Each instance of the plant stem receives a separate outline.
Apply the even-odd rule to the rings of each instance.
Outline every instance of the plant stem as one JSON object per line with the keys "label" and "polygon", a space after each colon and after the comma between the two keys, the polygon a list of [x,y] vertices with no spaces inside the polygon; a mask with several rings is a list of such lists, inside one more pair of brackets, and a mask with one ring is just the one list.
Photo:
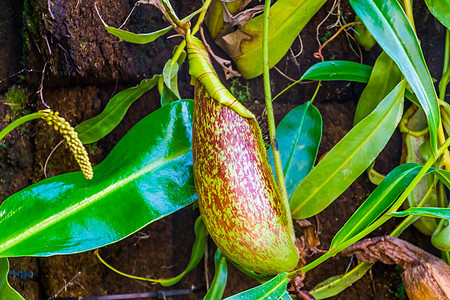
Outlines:
{"label": "plant stem", "polygon": [[192,35],[195,35],[198,31],[201,24],[202,24],[206,14],[208,8],[211,2],[211,0],[206,0],[204,4],[202,5],[201,9],[203,9],[199,16],[196,24],[192,30]]}
{"label": "plant stem", "polygon": [[270,82],[269,65],[268,42],[268,30],[269,20],[270,0],[266,0],[265,3],[264,13],[263,32],[263,43],[262,47],[263,53],[263,74],[264,82],[265,100],[267,112],[269,131],[271,146],[273,151],[275,168],[278,185],[279,189],[287,207],[289,209],[289,204],[282,166],[281,159],[276,138],[276,132],[275,123],[272,104]]}
{"label": "plant stem", "polygon": [[32,113],[34,114],[29,114],[22,117],[16,120],[10,124],[0,132],[0,140],[1,140],[10,132],[17,127],[26,122],[43,117],[45,115],[42,113]]}
{"label": "plant stem", "polygon": [[446,32],[445,48],[444,57],[443,74],[446,73],[446,72],[450,65],[450,29],[447,29]]}
{"label": "plant stem", "polygon": [[439,83],[439,96],[440,100],[444,101],[445,99],[445,95],[447,86],[450,80],[450,31],[448,28],[446,31],[445,48],[444,53],[444,57],[443,70],[441,79]]}
{"label": "plant stem", "polygon": [[444,261],[449,265],[450,265],[450,252],[442,251],[441,256]]}

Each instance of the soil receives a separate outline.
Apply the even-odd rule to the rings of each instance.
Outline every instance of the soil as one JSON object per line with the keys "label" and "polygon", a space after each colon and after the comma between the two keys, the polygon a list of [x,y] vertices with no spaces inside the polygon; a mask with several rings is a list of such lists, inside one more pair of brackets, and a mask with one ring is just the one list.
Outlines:
{"label": "soil", "polygon": [[[5,96],[0,97],[0,129],[24,114],[44,108],[44,102],[74,125],[100,113],[112,95],[162,71],[165,61],[171,57],[173,46],[180,42],[180,38],[160,38],[148,45],[138,45],[122,42],[105,31],[95,9],[93,0],[27,0],[21,1],[5,0],[0,2],[0,46],[0,93],[5,95],[12,84],[24,90],[27,96],[19,105],[11,106]],[[215,247],[210,239],[207,264],[202,263],[173,287],[168,288],[122,277],[103,266],[92,252],[43,258],[10,258],[11,270],[16,272],[25,271],[33,274],[33,280],[9,276],[10,284],[27,299],[45,299],[51,297],[79,297],[174,290],[189,290],[191,294],[166,299],[201,299],[214,275],[213,259]],[[199,213],[197,209],[188,207],[162,220],[151,224],[121,241],[100,249],[101,256],[116,268],[127,273],[158,278],[175,276],[187,266],[194,237],[194,222]],[[51,151],[62,138],[42,123],[34,122],[18,128],[0,143],[0,203],[10,195],[44,178],[44,164]],[[352,127],[353,116],[359,96],[364,88],[364,84],[343,82],[324,82],[314,102],[322,116],[324,130],[318,157],[324,156]],[[321,249],[327,250],[333,236],[375,187],[364,174],[329,207],[310,221],[317,226]],[[400,271],[395,267],[377,263],[367,275],[333,299],[403,299]],[[94,165],[100,163],[125,133],[141,119],[159,107],[159,95],[155,88],[133,104],[121,124],[104,139],[88,147],[89,154]],[[427,62],[434,78],[440,78],[443,52],[444,29],[425,8],[423,1],[417,1],[415,9],[418,29]],[[328,14],[333,1],[328,1],[301,33],[302,47],[301,54],[295,61],[289,54],[276,66],[287,76],[298,79],[312,64],[319,62],[312,54],[317,51],[316,28]],[[293,108],[309,100],[315,91],[316,83],[298,84],[274,103],[275,116],[277,123]],[[349,258],[336,256],[307,274],[304,282],[306,291],[331,276],[341,274],[356,263]],[[246,95],[246,105],[257,115],[264,133],[268,134],[264,116],[262,78],[247,81],[251,94],[245,94],[246,81],[239,79],[239,83],[225,82],[228,87],[232,85]],[[157,10],[147,5],[140,5],[124,28],[134,32],[149,32],[166,25]],[[106,24],[119,27],[136,1],[120,0],[97,0],[99,11]],[[356,45],[343,34],[323,50],[325,60],[336,59],[360,61]],[[401,136],[397,131],[377,160],[376,169],[385,174],[399,164],[401,149]],[[77,170],[77,164],[64,144],[54,152],[46,169],[48,177]],[[256,281],[245,276],[229,264],[229,273],[225,297],[257,285]],[[403,238],[434,254],[439,254],[427,238],[411,227],[403,234]],[[172,1],[179,16],[185,16],[201,5],[199,0],[186,1]],[[276,94],[292,82],[273,68],[271,75],[273,94]],[[181,95],[191,99],[192,91],[185,62],[179,76]],[[336,15],[332,15],[320,26],[318,38],[328,37],[336,32]],[[354,21],[354,14],[346,0],[341,2],[340,16],[348,22]],[[362,51],[364,63],[372,65],[381,50],[377,45],[371,52]],[[395,219],[376,231],[373,236],[385,235],[395,227]],[[292,47],[295,54],[301,50],[297,41]],[[305,259],[310,262],[321,254],[316,254]],[[42,88],[42,98],[36,93]]]}

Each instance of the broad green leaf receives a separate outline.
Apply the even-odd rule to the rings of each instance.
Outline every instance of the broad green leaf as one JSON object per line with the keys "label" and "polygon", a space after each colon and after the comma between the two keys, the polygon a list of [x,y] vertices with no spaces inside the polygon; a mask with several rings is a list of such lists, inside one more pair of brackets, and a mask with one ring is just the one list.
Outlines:
{"label": "broad green leaf", "polygon": [[400,82],[402,75],[394,61],[384,52],[382,52],[377,59],[372,70],[368,83],[360,97],[356,110],[354,120],[354,124],[356,124],[372,112],[387,94]]}
{"label": "broad green leaf", "polygon": [[[279,0],[270,8],[269,21],[269,30],[268,34],[269,44],[269,67],[271,68],[276,65],[289,49],[303,28],[326,1],[326,0]],[[233,59],[237,66],[239,71],[245,79],[253,78],[262,74],[263,66],[261,62],[262,56],[262,41],[263,15],[260,15],[246,22],[244,26],[216,41],[229,55]]]}
{"label": "broad green leaf", "polygon": [[410,183],[418,173],[422,167],[421,165],[409,163],[410,164],[403,164],[392,170],[370,195],[339,231],[333,239],[329,249],[334,249],[338,245],[359,233],[367,227],[387,210]]}
{"label": "broad green leaf", "polygon": [[217,249],[215,256],[215,274],[209,290],[205,296],[203,300],[211,300],[222,299],[223,293],[225,289],[227,280],[227,262],[226,257],[222,255],[220,249]]}
{"label": "broad green leaf", "polygon": [[312,296],[316,299],[325,299],[337,295],[357,281],[364,276],[364,274],[374,265],[372,264],[363,262],[358,264],[357,266],[347,273],[345,274],[332,277],[316,286],[316,287],[309,291]]}
{"label": "broad green leaf", "polygon": [[151,33],[146,33],[138,34],[123,30],[112,27],[105,24],[104,24],[107,31],[117,37],[127,42],[129,42],[137,44],[144,44],[152,42],[172,29],[172,27],[170,26]]}
{"label": "broad green leaf", "polygon": [[449,29],[450,29],[450,1],[448,0],[425,0],[425,2],[428,7],[430,11],[443,25]]}
{"label": "broad green leaf", "polygon": [[109,102],[103,111],[98,115],[81,123],[75,127],[75,130],[78,134],[79,139],[85,144],[93,143],[101,139],[108,134],[118,125],[125,115],[130,105],[145,93],[156,85],[158,81],[159,75],[155,75],[152,79],[144,79],[138,86],[129,88],[116,94]]}
{"label": "broad green leaf", "polygon": [[382,48],[397,64],[414,92],[427,116],[433,153],[437,153],[438,144],[437,135],[440,119],[438,100],[434,86],[416,35],[406,15],[397,1],[373,0],[350,0],[351,5]]}
{"label": "broad green leaf", "polygon": [[411,207],[406,210],[397,212],[392,212],[389,214],[395,217],[405,217],[410,215],[423,216],[437,218],[445,219],[450,220],[450,208],[427,207],[426,207]]}
{"label": "broad green leaf", "polygon": [[23,300],[24,298],[11,287],[8,282],[9,263],[7,258],[0,258],[0,299],[9,300]]}
{"label": "broad green leaf", "polygon": [[255,300],[260,300],[267,299],[278,300],[286,291],[287,285],[289,281],[288,275],[287,273],[279,274],[269,281],[263,284],[256,287],[240,293],[227,298],[225,300],[246,300],[250,299]]}
{"label": "broad green leaf", "polygon": [[[288,196],[290,198],[299,184],[312,169],[316,160],[318,148],[319,147],[322,134],[322,119],[319,111],[313,106],[311,102],[308,102],[291,110],[282,120],[277,127],[276,133],[286,185]],[[273,155],[271,147],[268,153],[269,161],[273,162]]]}
{"label": "broad green leaf", "polygon": [[402,116],[404,93],[406,82],[402,81],[394,89],[379,105],[373,112],[359,123],[340,141],[330,151],[304,179],[297,188],[291,199],[290,205],[293,218],[305,218],[310,217],[322,211],[347,189],[356,178],[362,174],[382,150],[389,140]]}
{"label": "broad green leaf", "polygon": [[324,61],[316,64],[310,67],[303,75],[301,79],[304,80],[323,80],[325,81],[334,80],[353,81],[365,83],[369,81],[373,67],[366,65],[354,62],[346,61]]}
{"label": "broad green leaf", "polygon": [[47,256],[57,254],[77,253],[106,245],[124,238],[148,224],[172,213],[192,203],[196,198],[192,172],[191,138],[192,132],[192,101],[178,101],[154,112],[135,125],[116,146],[104,161],[94,168],[94,176],[92,180],[86,180],[80,172],[61,175],[46,179],[23,190],[6,199],[0,207],[0,257],[31,256]]}

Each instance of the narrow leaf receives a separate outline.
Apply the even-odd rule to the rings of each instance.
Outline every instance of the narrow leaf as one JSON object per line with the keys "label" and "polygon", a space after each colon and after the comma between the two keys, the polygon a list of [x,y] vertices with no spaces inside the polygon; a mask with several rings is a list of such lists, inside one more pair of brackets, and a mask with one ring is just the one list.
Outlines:
{"label": "narrow leaf", "polygon": [[353,81],[365,83],[368,82],[373,68],[370,66],[354,62],[346,61],[324,61],[316,64],[310,67],[303,75],[301,79],[304,80],[322,80],[327,81],[334,80]]}
{"label": "narrow leaf", "polygon": [[[271,68],[276,65],[289,49],[301,31],[318,10],[322,7],[326,0],[279,0],[272,5],[269,15],[269,30],[268,34],[269,46],[269,67]],[[253,78],[262,74],[263,66],[261,62],[262,52],[262,41],[263,15],[259,15],[234,32],[224,36],[218,43],[233,59],[237,66],[239,71],[245,79]]]}
{"label": "narrow leaf", "polygon": [[384,52],[382,52],[377,59],[371,73],[368,83],[360,97],[356,110],[354,120],[354,124],[356,124],[370,114],[384,98],[401,80],[402,74],[393,60]]}
{"label": "narrow leaf", "polygon": [[333,249],[343,242],[349,239],[359,233],[366,228],[389,208],[419,172],[422,166],[421,165],[409,163],[410,164],[402,164],[391,171],[357,210],[340,230],[333,239],[329,249]]}
{"label": "narrow leaf", "polygon": [[154,112],[142,120],[127,133],[103,162],[94,168],[94,176],[92,180],[86,180],[80,172],[66,174],[43,180],[13,195],[4,201],[0,208],[0,257],[29,256],[44,256],[82,252],[112,243],[124,238],[148,224],[172,213],[193,202],[196,197],[193,182],[191,144],[192,129],[191,120],[193,105],[191,101],[178,101]]}
{"label": "narrow leaf", "polygon": [[9,263],[7,258],[0,258],[0,299],[11,300],[23,300],[24,298],[11,287],[8,282]]}
{"label": "narrow leaf", "polygon": [[[177,75],[179,70],[180,65],[183,63],[186,57],[186,52],[183,50],[180,55],[176,61],[172,58],[167,61],[163,69],[162,75],[166,89],[166,97],[170,92],[171,97],[175,96],[175,101],[181,99],[178,89],[178,85],[177,81],[178,77]],[[175,46],[173,52],[176,53],[179,46]],[[171,91],[167,91],[168,88]],[[164,88],[163,91],[164,94]]]}
{"label": "narrow leaf", "polygon": [[[319,147],[322,134],[322,119],[319,111],[309,102],[306,103],[291,110],[282,120],[277,127],[276,133],[286,185],[288,196],[290,199],[299,184],[312,169],[316,160],[318,148]],[[273,162],[273,154],[270,147],[268,154],[269,161]]]}
{"label": "narrow leaf", "polygon": [[226,300],[241,300],[239,299],[245,300],[249,299],[256,300],[270,299],[277,300],[286,292],[287,285],[289,280],[287,273],[283,273],[276,276],[269,281],[261,285],[230,297],[226,298]]}
{"label": "narrow leaf", "polygon": [[371,114],[359,123],[339,142],[330,151],[305,178],[297,188],[293,195],[290,203],[293,218],[298,218],[298,219],[310,217],[318,213],[324,209],[330,204],[343,192],[347,189],[356,178],[362,174],[383,149],[393,133],[401,117],[403,110],[403,99],[406,82],[402,81],[380,104]]}
{"label": "narrow leaf", "polygon": [[226,257],[222,255],[220,249],[217,249],[215,256],[215,274],[209,290],[205,296],[203,300],[209,300],[222,299],[223,293],[225,289],[227,280],[227,262]]}
{"label": "narrow leaf", "polygon": [[427,207],[426,207],[411,207],[404,211],[394,212],[392,212],[389,214],[395,217],[405,217],[411,215],[430,217],[450,220],[450,208]]}
{"label": "narrow leaf", "polygon": [[437,135],[440,119],[438,100],[434,86],[416,35],[408,19],[398,1],[372,0],[350,0],[351,5],[382,48],[397,64],[407,80],[418,99],[427,116],[433,153],[437,153],[438,144]]}
{"label": "narrow leaf", "polygon": [[450,29],[450,1],[446,0],[425,0],[425,2],[428,7],[428,8],[433,15],[448,29]]}
{"label": "narrow leaf", "polygon": [[130,88],[120,92],[113,97],[102,112],[98,115],[90,119],[83,122],[76,127],[75,130],[78,134],[79,139],[85,144],[96,142],[108,134],[118,125],[125,115],[130,105],[139,98],[146,92],[152,88],[157,84],[159,75],[155,75],[152,79],[144,79],[138,86]]}
{"label": "narrow leaf", "polygon": [[332,277],[316,286],[316,287],[309,291],[312,296],[316,299],[325,299],[337,295],[357,281],[364,276],[364,274],[374,265],[372,264],[363,262],[358,264],[357,266],[347,273],[345,274]]}
{"label": "narrow leaf", "polygon": [[170,26],[151,33],[146,33],[138,34],[108,26],[105,23],[105,28],[108,32],[121,39],[127,42],[129,42],[137,44],[144,44],[152,42],[172,29],[172,27]]}

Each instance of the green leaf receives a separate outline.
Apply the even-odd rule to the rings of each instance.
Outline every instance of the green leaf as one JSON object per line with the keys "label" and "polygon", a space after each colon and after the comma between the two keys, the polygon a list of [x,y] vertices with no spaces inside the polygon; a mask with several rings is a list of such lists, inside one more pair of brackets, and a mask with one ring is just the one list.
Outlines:
{"label": "green leaf", "polygon": [[11,287],[8,282],[9,263],[7,258],[0,258],[0,299],[11,300],[23,300],[24,298]]}
{"label": "green leaf", "polygon": [[122,239],[150,223],[170,214],[192,203],[196,197],[193,180],[191,144],[192,128],[192,101],[178,101],[154,112],[135,125],[116,146],[104,161],[94,168],[94,176],[92,180],[86,180],[80,172],[61,175],[46,179],[23,190],[6,199],[0,207],[0,257],[29,256],[45,256],[59,254],[77,253],[106,245]]}
{"label": "green leaf", "polygon": [[310,67],[303,75],[301,79],[304,80],[321,80],[328,81],[332,80],[353,81],[365,83],[368,82],[373,68],[374,67],[354,62],[346,61],[324,61],[316,64]]}
{"label": "green leaf", "polygon": [[109,102],[103,111],[98,115],[90,119],[83,122],[74,128],[78,135],[79,139],[85,144],[93,143],[101,139],[108,134],[118,125],[125,115],[130,105],[139,98],[146,92],[152,88],[157,84],[159,75],[155,75],[152,79],[144,79],[138,86],[129,88],[116,94]]}
{"label": "green leaf", "polygon": [[337,295],[357,281],[364,276],[364,274],[374,265],[372,264],[363,262],[358,264],[357,266],[347,273],[340,275],[332,277],[321,283],[308,292],[316,299],[325,299]]}
{"label": "green leaf", "polygon": [[450,1],[446,0],[425,0],[425,2],[428,7],[430,11],[443,25],[449,29],[450,29]]}
{"label": "green leaf", "polygon": [[375,40],[371,34],[367,29],[364,24],[362,24],[360,19],[356,14],[355,18],[355,22],[357,22],[354,27],[354,37],[358,44],[363,47],[365,51],[369,51],[375,46],[376,42]]}
{"label": "green leaf", "polygon": [[239,299],[245,300],[249,299],[256,300],[271,299],[276,300],[280,298],[286,291],[287,285],[289,281],[288,275],[287,273],[279,274],[269,281],[261,285],[256,287],[240,293],[227,298],[225,300],[241,300]]}
{"label": "green leaf", "polygon": [[426,207],[411,207],[406,210],[397,212],[392,212],[389,214],[395,217],[405,217],[411,215],[430,217],[450,220],[450,208],[427,207]]}
{"label": "green leaf", "polygon": [[227,280],[227,262],[226,257],[222,255],[220,249],[217,249],[215,256],[215,274],[209,290],[205,296],[203,300],[209,300],[222,299],[223,293],[225,289]]}
{"label": "green leaf", "polygon": [[391,171],[357,210],[335,236],[331,242],[330,249],[336,248],[339,245],[362,231],[367,227],[387,210],[410,183],[418,173],[422,167],[421,165],[410,163],[406,164],[402,164]]}
{"label": "green leaf", "polygon": [[170,88],[168,88],[164,83],[163,86],[161,93],[161,97],[160,102],[161,102],[161,106],[165,106],[171,103],[179,100],[179,98],[172,92]]}
{"label": "green leaf", "polygon": [[418,99],[427,116],[433,153],[437,154],[438,142],[437,135],[440,119],[438,100],[434,86],[416,35],[406,15],[397,1],[373,0],[350,0],[351,5],[382,48],[397,64],[407,80]]}
{"label": "green leaf", "polygon": [[[271,6],[269,17],[269,30],[268,34],[269,44],[269,67],[271,68],[276,65],[289,49],[304,27],[326,1],[327,0],[307,0],[303,1],[293,0],[279,0]],[[261,62],[262,54],[262,41],[263,15],[260,15],[247,22],[240,28],[234,32],[227,35],[221,39],[218,43],[232,58],[236,64],[239,71],[245,79],[253,78],[262,74],[263,66]]]}
{"label": "green leaf", "polygon": [[354,124],[356,124],[372,112],[387,94],[400,82],[402,75],[394,61],[384,52],[382,52],[377,59],[371,73],[368,83],[360,97],[356,110],[354,120]]}
{"label": "green leaf", "polygon": [[[176,61],[172,58],[167,61],[163,69],[162,73],[164,84],[163,90],[161,94],[161,100],[162,106],[174,101],[181,99],[178,89],[177,76],[179,70],[179,66],[183,63],[186,57],[186,52],[183,50],[180,55]],[[176,53],[177,49],[180,46],[175,46],[173,52]]]}
{"label": "green leaf", "polygon": [[305,178],[297,188],[292,197],[290,204],[293,218],[298,218],[298,219],[310,217],[318,213],[324,209],[330,204],[342,193],[346,190],[357,177],[361,175],[378,155],[389,140],[402,116],[403,108],[403,101],[406,82],[402,81],[395,88],[380,104],[371,114],[359,123],[341,140],[330,151]]}
{"label": "green leaf", "polygon": [[[322,134],[322,119],[319,111],[313,106],[311,102],[308,102],[291,110],[282,120],[277,127],[276,133],[286,185],[288,196],[290,198],[299,184],[312,169],[316,160],[318,148],[319,147]],[[273,155],[271,147],[268,153],[269,161],[273,163]]]}
{"label": "green leaf", "polygon": [[152,42],[172,29],[172,27],[170,26],[151,33],[146,33],[138,34],[123,30],[112,27],[105,24],[104,23],[105,28],[108,32],[121,39],[127,42],[135,43],[136,44],[144,44]]}

